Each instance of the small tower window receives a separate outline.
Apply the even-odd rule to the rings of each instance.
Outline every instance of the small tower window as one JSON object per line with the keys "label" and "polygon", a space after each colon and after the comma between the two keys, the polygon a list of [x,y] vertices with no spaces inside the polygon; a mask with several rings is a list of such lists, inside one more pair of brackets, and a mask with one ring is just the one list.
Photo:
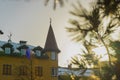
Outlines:
{"label": "small tower window", "polygon": [[10,48],[6,47],[8,48],[5,48],[5,52],[6,54],[10,54],[11,50],[10,52]]}
{"label": "small tower window", "polygon": [[21,49],[21,53],[22,55],[26,55],[26,49]]}
{"label": "small tower window", "polygon": [[55,52],[51,52],[51,58],[52,60],[56,60],[56,53]]}
{"label": "small tower window", "polygon": [[58,73],[58,69],[54,67],[52,67],[51,71],[51,75],[55,77],[56,77]]}
{"label": "small tower window", "polygon": [[36,50],[35,52],[37,56],[41,56],[41,51],[40,50]]}

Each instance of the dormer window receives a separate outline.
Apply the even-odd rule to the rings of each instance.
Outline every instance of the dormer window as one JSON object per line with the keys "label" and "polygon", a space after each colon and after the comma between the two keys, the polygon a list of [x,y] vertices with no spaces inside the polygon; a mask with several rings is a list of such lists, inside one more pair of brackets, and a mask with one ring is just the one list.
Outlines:
{"label": "dormer window", "polygon": [[5,50],[5,54],[10,54],[11,52],[10,48],[8,47],[6,47]]}
{"label": "dormer window", "polygon": [[41,51],[40,50],[36,50],[35,52],[37,56],[41,56]]}
{"label": "dormer window", "polygon": [[26,55],[26,49],[21,49],[21,53],[22,55]]}
{"label": "dormer window", "polygon": [[52,60],[56,60],[56,56],[57,57],[55,52],[51,52],[51,58]]}

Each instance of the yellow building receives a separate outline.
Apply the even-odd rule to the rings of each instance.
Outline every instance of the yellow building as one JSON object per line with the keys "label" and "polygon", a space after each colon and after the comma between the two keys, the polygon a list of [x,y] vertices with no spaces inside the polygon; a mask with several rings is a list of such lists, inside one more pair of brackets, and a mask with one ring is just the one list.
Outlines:
{"label": "yellow building", "polygon": [[11,39],[9,39],[7,43],[3,44],[0,48],[0,80],[58,80],[58,75],[57,77],[58,69],[58,54],[60,51],[57,45],[54,34],[51,24],[50,25],[46,41],[44,48],[42,48],[39,46],[31,48],[26,43],[26,41],[20,41],[20,42],[17,47],[12,44]]}

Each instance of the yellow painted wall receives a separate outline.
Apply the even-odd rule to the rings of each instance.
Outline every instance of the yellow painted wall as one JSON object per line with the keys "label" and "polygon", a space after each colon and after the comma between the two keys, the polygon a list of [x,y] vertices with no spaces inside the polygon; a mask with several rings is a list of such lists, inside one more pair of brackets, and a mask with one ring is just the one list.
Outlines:
{"label": "yellow painted wall", "polygon": [[[29,74],[31,69],[30,64],[30,60],[29,60],[25,57],[20,57],[6,56],[0,56],[0,80],[19,80],[17,79],[21,80],[20,76],[17,75],[18,72],[17,72],[16,68],[20,66],[21,65],[27,65],[29,69],[28,68]],[[57,77],[55,77],[51,76],[51,69],[52,67],[56,67],[57,69],[58,65],[58,60],[44,59],[38,59],[34,57],[32,59],[32,69],[34,80],[57,80]],[[6,76],[7,75],[2,75],[3,68],[3,64],[8,64],[12,65],[12,75]],[[35,69],[35,66],[41,66],[43,69],[43,76],[41,77],[37,77],[34,75],[35,71],[34,73]],[[47,56],[50,56],[50,52],[46,53],[49,55]],[[27,78],[24,80],[29,80],[31,79],[27,79]]]}

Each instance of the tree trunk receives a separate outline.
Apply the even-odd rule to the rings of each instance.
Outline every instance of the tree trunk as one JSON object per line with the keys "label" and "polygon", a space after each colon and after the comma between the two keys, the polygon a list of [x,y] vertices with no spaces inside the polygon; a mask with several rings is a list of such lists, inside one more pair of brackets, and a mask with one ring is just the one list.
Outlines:
{"label": "tree trunk", "polygon": [[111,60],[110,53],[107,46],[102,38],[98,32],[97,34],[100,40],[103,44],[107,52],[108,57],[109,61],[109,63],[110,67],[112,67]]}

